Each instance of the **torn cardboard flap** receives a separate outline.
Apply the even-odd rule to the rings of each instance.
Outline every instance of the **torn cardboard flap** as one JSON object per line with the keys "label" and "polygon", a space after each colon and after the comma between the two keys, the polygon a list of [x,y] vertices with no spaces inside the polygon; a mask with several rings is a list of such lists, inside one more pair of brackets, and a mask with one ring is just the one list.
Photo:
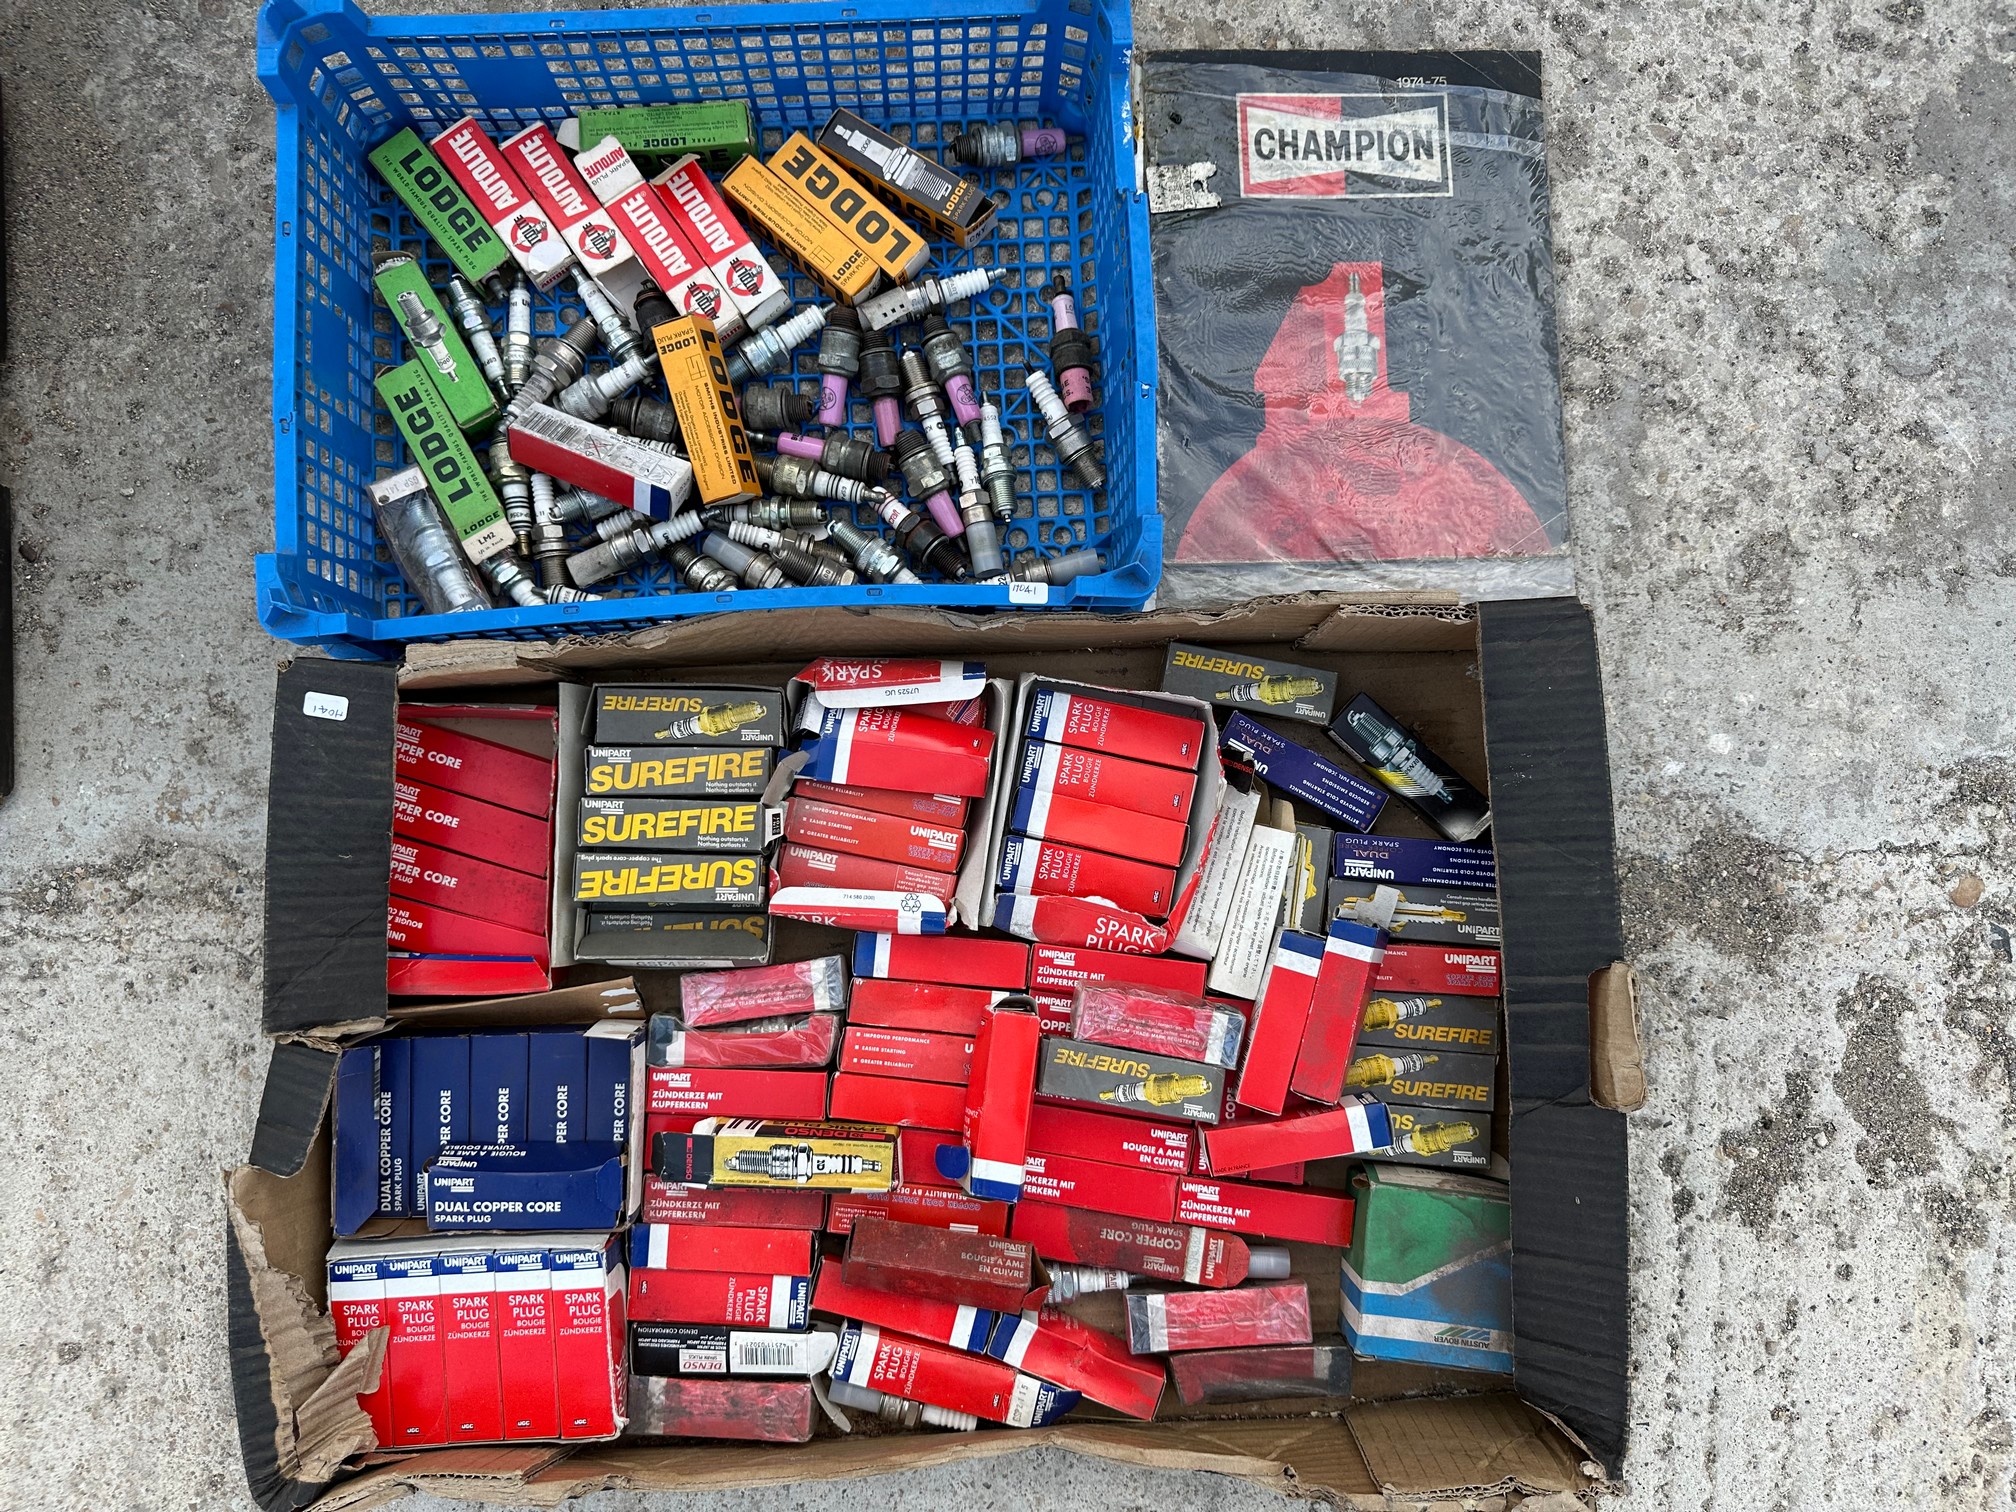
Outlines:
{"label": "torn cardboard flap", "polygon": [[1589,988],[1591,1097],[1598,1105],[1626,1113],[1642,1108],[1648,1096],[1639,1031],[1634,970],[1629,962],[1617,961],[1591,975]]}
{"label": "torn cardboard flap", "polygon": [[1547,1419],[1508,1391],[1468,1397],[1402,1400],[1353,1406],[1344,1417],[1378,1487],[1389,1493],[1423,1497],[1519,1492],[1530,1496],[1587,1489],[1579,1456]]}

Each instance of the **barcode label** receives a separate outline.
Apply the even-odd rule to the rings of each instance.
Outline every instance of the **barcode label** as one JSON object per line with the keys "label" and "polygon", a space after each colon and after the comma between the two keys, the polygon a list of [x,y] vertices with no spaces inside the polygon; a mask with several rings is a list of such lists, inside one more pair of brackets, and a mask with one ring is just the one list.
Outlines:
{"label": "barcode label", "polygon": [[809,1375],[811,1371],[806,1342],[803,1338],[773,1338],[739,1334],[733,1341],[734,1357],[733,1369],[738,1373],[772,1372]]}

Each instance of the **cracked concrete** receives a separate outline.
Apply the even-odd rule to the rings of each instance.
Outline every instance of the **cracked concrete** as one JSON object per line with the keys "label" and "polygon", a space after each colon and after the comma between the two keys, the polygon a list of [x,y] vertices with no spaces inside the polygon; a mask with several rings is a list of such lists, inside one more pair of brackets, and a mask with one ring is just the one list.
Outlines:
{"label": "cracked concrete", "polygon": [[[2012,1026],[2016,754],[2007,669],[2016,608],[2015,320],[2016,13],[2000,2],[1647,7],[1632,0],[1464,1],[1424,10],[1290,0],[1140,0],[1142,46],[1539,47],[1547,59],[1575,564],[1602,634],[1630,947],[1640,967],[1651,1104],[1633,1120],[1634,1440],[1623,1507],[1991,1507],[2010,1502]],[[0,1407],[16,1438],[7,1500],[20,1506],[246,1507],[225,1383],[218,1171],[245,1150],[265,1059],[255,1031],[266,707],[277,648],[253,624],[249,556],[269,538],[266,392],[272,113],[252,74],[252,9],[228,0],[160,0],[124,9],[0,0],[7,119],[11,358],[0,378],[0,466],[20,508],[21,789],[0,813],[0,973],[18,989],[1,1024],[0,1090],[17,1135],[0,1190],[0,1265],[39,1299],[6,1314]],[[887,1507],[1276,1506],[1267,1492],[1044,1456],[876,1482]],[[758,1511],[810,1499],[772,1491],[720,1497],[596,1497],[596,1508]]]}

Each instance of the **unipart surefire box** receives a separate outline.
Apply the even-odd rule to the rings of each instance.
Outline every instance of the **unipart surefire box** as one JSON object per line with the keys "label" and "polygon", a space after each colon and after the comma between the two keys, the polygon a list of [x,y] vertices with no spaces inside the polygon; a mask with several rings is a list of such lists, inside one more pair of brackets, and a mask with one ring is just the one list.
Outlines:
{"label": "unipart surefire box", "polygon": [[[1514,1378],[1361,1368],[1345,1423],[1257,1408],[1252,1418],[1199,1422],[1172,1396],[1153,1422],[1126,1429],[1160,1464],[1252,1475],[1293,1465],[1300,1488],[1351,1503],[1388,1484],[1424,1501],[1476,1495],[1480,1486],[1577,1493],[1591,1489],[1582,1462],[1617,1471],[1627,1432],[1626,1149],[1622,1116],[1591,1100],[1592,992],[1600,1008],[1623,997],[1600,682],[1586,613],[1571,602],[1459,606],[1402,597],[1361,604],[1332,596],[1237,605],[1208,616],[954,618],[937,614],[793,609],[764,615],[758,642],[745,615],[704,616],[621,641],[414,647],[403,673],[410,698],[558,704],[594,682],[782,685],[815,657],[890,654],[984,661],[997,679],[1030,673],[1097,686],[1152,689],[1172,640],[1336,672],[1340,694],[1366,692],[1463,772],[1490,783],[1499,892],[1506,906],[1504,1060],[1493,1160],[1509,1159]],[[325,1396],[310,1415],[298,1409],[325,1380],[319,1324],[303,1311],[327,1252],[325,1173],[307,1160],[319,1137],[339,1026],[382,1015],[382,921],[393,798],[392,705],[401,672],[378,664],[303,659],[283,673],[275,709],[267,897],[265,1026],[280,1035],[252,1162],[229,1178],[234,1389],[259,1501],[304,1509],[326,1491],[280,1471],[313,1446],[346,1498],[371,1491],[336,1458],[373,1447],[368,1418]],[[495,1500],[555,1500],[623,1478],[677,1488],[719,1458],[719,1447],[625,1442],[577,1465],[543,1445],[521,1462],[499,1458],[483,1492]],[[786,1476],[893,1467],[967,1451],[972,1440],[890,1433],[872,1441],[798,1446]],[[1336,1332],[1334,1252],[1297,1252],[1318,1333]],[[774,931],[777,960],[809,959],[851,947],[846,934],[787,922]],[[1111,1452],[1113,1426],[1077,1412],[1048,1433],[1046,1447]],[[458,1463],[422,1452],[369,1470],[384,1495]],[[1397,802],[1379,821],[1379,833],[1429,840],[1428,826]],[[1202,1186],[1272,1188],[1266,1183],[1178,1177],[1202,1215]]]}

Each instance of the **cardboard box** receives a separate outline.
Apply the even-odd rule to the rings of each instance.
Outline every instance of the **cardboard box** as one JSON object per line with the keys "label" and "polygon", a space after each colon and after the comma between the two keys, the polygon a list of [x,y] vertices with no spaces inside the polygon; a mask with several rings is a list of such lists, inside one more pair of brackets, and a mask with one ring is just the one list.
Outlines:
{"label": "cardboard box", "polygon": [[1181,693],[1221,707],[1245,709],[1266,716],[1322,726],[1329,725],[1337,693],[1337,674],[1320,669],[1202,646],[1172,642],[1166,654],[1161,684],[1165,691]]}
{"label": "cardboard box", "polygon": [[1176,1221],[1228,1230],[1261,1237],[1339,1247],[1349,1242],[1353,1207],[1349,1197],[1308,1190],[1299,1190],[1218,1179],[1194,1178],[1179,1182]]}
{"label": "cardboard box", "polygon": [[733,1119],[821,1120],[826,1114],[826,1074],[821,1071],[802,1071],[651,1067],[647,1079],[647,1111],[652,1114],[682,1114]]}
{"label": "cardboard box", "polygon": [[1241,1105],[1274,1115],[1281,1113],[1306,1031],[1324,951],[1324,940],[1286,930],[1279,937],[1267,979],[1255,1008],[1245,1054],[1235,1086],[1235,1098]]}
{"label": "cardboard box", "polygon": [[1389,1145],[1390,1125],[1383,1106],[1367,1098],[1353,1098],[1338,1107],[1287,1117],[1225,1123],[1203,1134],[1212,1175],[1237,1176],[1287,1164],[1357,1155]]}
{"label": "cardboard box", "polygon": [[813,1014],[773,1029],[759,1026],[689,1030],[669,1015],[653,1015],[648,1060],[651,1066],[738,1069],[773,1068],[790,1069],[821,1068],[831,1062],[839,1036],[839,1017],[833,1014]]}
{"label": "cardboard box", "polygon": [[1133,1418],[1153,1419],[1164,1386],[1163,1363],[1130,1357],[1124,1342],[1062,1312],[1047,1308],[1001,1317],[987,1349],[990,1355]]}
{"label": "cardboard box", "polygon": [[1181,819],[1165,819],[1066,797],[1046,796],[1029,789],[1026,801],[1020,794],[1009,825],[1019,833],[1075,847],[1129,856],[1172,869],[1182,861],[1187,841],[1187,826]]}
{"label": "cardboard box", "polygon": [[1361,692],[1328,727],[1330,739],[1364,765],[1380,783],[1401,798],[1453,843],[1472,842],[1491,826],[1489,800],[1374,700]]}
{"label": "cardboard box", "polygon": [[1030,1150],[1166,1173],[1188,1174],[1195,1135],[1189,1126],[1179,1123],[1160,1124],[1072,1107],[1038,1104],[1031,1110],[1028,1140]]}
{"label": "cardboard box", "polygon": [[1396,1050],[1368,1048],[1355,1053],[1345,1080],[1353,1091],[1384,1103],[1402,1103],[1419,1107],[1453,1108],[1472,1114],[1481,1125],[1495,1104],[1495,1059],[1491,1056],[1432,1050]]}
{"label": "cardboard box", "polygon": [[985,662],[936,658],[874,657],[821,657],[799,672],[792,682],[804,686],[826,709],[891,704],[909,705],[931,715],[966,724],[983,722],[973,702],[981,697],[989,684]]}
{"label": "cardboard box", "polygon": [[827,1316],[878,1326],[966,1351],[984,1350],[992,1334],[996,1314],[990,1311],[901,1291],[866,1287],[846,1282],[839,1265],[823,1267],[814,1292],[814,1310]]}
{"label": "cardboard box", "polygon": [[681,314],[700,314],[716,322],[721,341],[735,341],[744,334],[747,324],[742,307],[734,300],[688,232],[685,218],[658,188],[646,182],[641,168],[618,141],[606,136],[576,156],[575,164],[630,244],[639,264]]}
{"label": "cardboard box", "polygon": [[848,1023],[967,1036],[975,1035],[991,1008],[1009,994],[1007,990],[948,986],[930,982],[893,980],[864,977],[854,981],[848,1005]]}
{"label": "cardboard box", "polygon": [[962,247],[970,247],[987,234],[995,221],[996,207],[979,183],[908,147],[849,110],[836,110],[818,133],[818,145],[849,170],[862,176],[881,196],[906,207],[924,222],[933,235],[952,239]]}
{"label": "cardboard box", "polygon": [[1385,796],[1378,788],[1359,779],[1326,758],[1237,712],[1226,721],[1220,736],[1221,749],[1244,758],[1273,787],[1363,832],[1370,829],[1384,806]]}
{"label": "cardboard box", "polygon": [[1224,789],[1220,805],[1209,825],[1208,840],[1187,912],[1170,948],[1182,955],[1210,961],[1215,955],[1230,918],[1251,835],[1263,800],[1260,793],[1249,786],[1231,785]]}
{"label": "cardboard box", "polygon": [[962,798],[799,779],[793,783],[792,793],[796,797],[851,809],[895,816],[950,829],[964,829],[970,802]]}
{"label": "cardboard box", "polygon": [[1250,1249],[1239,1237],[1201,1227],[1143,1220],[1031,1201],[1015,1205],[1010,1231],[1031,1243],[1040,1257],[1068,1262],[1115,1268],[1151,1279],[1220,1288],[1237,1286],[1249,1276]]}
{"label": "cardboard box", "polygon": [[536,288],[546,290],[558,285],[570,261],[569,250],[548,215],[533,199],[473,114],[462,119],[432,139],[430,145],[450,175],[454,177]]}
{"label": "cardboard box", "polygon": [[1492,1135],[1489,1120],[1455,1109],[1387,1103],[1392,1143],[1368,1156],[1368,1160],[1405,1165],[1440,1167],[1483,1175],[1489,1173],[1493,1164]]}
{"label": "cardboard box", "polygon": [[1214,1124],[1219,1117],[1225,1082],[1224,1067],[1140,1051],[1119,1049],[1057,1037],[1044,1040],[1036,1090],[1043,1097],[1151,1119],[1184,1119]]}
{"label": "cardboard box", "polygon": [[488,920],[525,933],[543,932],[548,918],[548,894],[545,878],[395,835],[391,847],[391,886],[396,896]]}
{"label": "cardboard box", "polygon": [[857,936],[853,964],[856,978],[893,978],[954,986],[1021,990],[1026,986],[1029,968],[1029,948],[1021,943],[956,936],[903,936],[881,933],[865,933]]}
{"label": "cardboard box", "polygon": [[[636,1325],[631,1332],[631,1364],[634,1374],[647,1377],[810,1376],[827,1366],[837,1349],[837,1338],[831,1334],[734,1329],[717,1325],[652,1323]],[[645,1427],[642,1432],[658,1431]]]}
{"label": "cardboard box", "polygon": [[826,220],[816,209],[754,158],[743,158],[723,178],[721,187],[729,199],[767,239],[831,298],[851,304],[873,291],[881,278],[873,258],[846,233]]}
{"label": "cardboard box", "polygon": [[[654,1437],[735,1440],[775,1444],[803,1444],[812,1437],[816,1398],[809,1381],[639,1376],[631,1381],[630,1407],[637,1433]],[[817,1336],[810,1336],[803,1347],[808,1353],[814,1349]],[[753,1336],[731,1333],[730,1338]]]}
{"label": "cardboard box", "polygon": [[1035,1282],[1033,1252],[1027,1243],[1007,1238],[895,1222],[867,1215],[854,1222],[842,1268],[842,1279],[848,1286],[889,1291],[998,1311],[1019,1309]]}
{"label": "cardboard box", "polygon": [[1083,984],[1075,991],[1070,1032],[1075,1039],[1203,1062],[1230,1070],[1239,1064],[1246,1023],[1244,1014],[1207,1004],[1192,995],[1132,986]]}
{"label": "cardboard box", "polygon": [[712,1224],[685,1225],[639,1224],[630,1229],[628,1258],[632,1269],[754,1273],[765,1272],[810,1276],[817,1251],[811,1231],[789,1228],[736,1227]]}
{"label": "cardboard box", "polygon": [[1357,1042],[1358,1051],[1377,1048],[1400,1050],[1443,1050],[1487,1056],[1495,1055],[1498,1042],[1500,1008],[1494,999],[1402,995],[1393,997],[1375,996],[1367,1003]]}
{"label": "cardboard box", "polygon": [[1308,1343],[1312,1340],[1307,1285],[1292,1282],[1216,1291],[1165,1293],[1130,1293],[1126,1299],[1130,1347],[1136,1354],[1255,1345]]}
{"label": "cardboard box", "polygon": [[970,1078],[973,1056],[973,1040],[967,1037],[851,1024],[844,1035],[839,1066],[840,1071],[941,1082],[964,1087]]}
{"label": "cardboard box", "polygon": [[[1279,657],[1348,670],[1402,719],[1437,731],[1437,748],[1461,769],[1492,779],[1503,894],[1547,954],[1528,966],[1515,944],[1504,970],[1516,1182],[1547,1242],[1521,1246],[1511,1260],[1522,1293],[1512,1341],[1527,1409],[1507,1393],[1356,1404],[1383,1431],[1410,1435],[1441,1458],[1432,1483],[1403,1464],[1384,1468],[1385,1483],[1421,1500],[1505,1475],[1503,1425],[1515,1422],[1518,1474],[1573,1493],[1584,1458],[1616,1472],[1628,1434],[1625,1120],[1588,1096],[1586,983],[1622,957],[1611,866],[1601,692],[1587,612],[1567,600],[1454,607],[1416,597],[1374,606],[1329,596],[1234,606],[1201,631],[1191,615],[1104,617],[1070,614],[901,624],[903,652],[961,659],[1040,655],[1047,672],[1100,682],[1154,676],[1170,638],[1264,649]],[[377,933],[387,907],[383,846],[390,831],[395,672],[385,665],[298,658],[282,676],[274,709],[270,834],[296,837],[268,858],[264,1022],[278,1043],[253,1163],[230,1174],[228,1246],[250,1285],[232,1296],[232,1329],[255,1344],[232,1354],[233,1390],[255,1475],[299,1501],[319,1494],[312,1482],[276,1478],[275,1459],[304,1445],[290,1402],[323,1377],[295,1378],[290,1363],[315,1347],[309,1328],[255,1302],[278,1288],[312,1293],[321,1256],[321,1175],[306,1153],[326,1133],[331,1027],[373,1002],[385,964]],[[411,647],[406,674],[439,695],[520,701],[569,691],[551,681],[675,676],[718,683],[748,675],[748,627],[739,616],[706,615],[654,628],[649,649],[577,639],[543,649],[539,658],[471,658],[469,645]],[[1345,1499],[1377,1483],[1350,1435],[1322,1423],[1321,1456],[1311,1457],[1308,1420],[1292,1425],[1159,1422],[1129,1429],[1164,1464],[1245,1474],[1293,1463],[1303,1490]],[[780,680],[815,655],[886,653],[894,639],[887,617],[802,608],[764,616],[765,638]],[[539,1457],[538,1497],[601,1487],[605,1468]],[[867,1469],[906,1463],[921,1441],[893,1435],[846,1447],[849,1461]],[[679,1481],[691,1459],[684,1446],[628,1447],[641,1473]],[[349,718],[339,724],[302,713],[306,693],[347,697]],[[524,1499],[523,1477],[501,1466],[487,1495]],[[421,1477],[448,1464],[425,1454],[377,1473]],[[1062,1423],[1050,1440],[1059,1448],[1087,1447],[1087,1429]],[[816,1443],[801,1450],[808,1471],[831,1469],[834,1449]],[[937,1455],[971,1453],[972,1440],[936,1438]],[[1582,1442],[1572,1445],[1542,1414],[1557,1414]],[[344,1415],[361,1447],[370,1425]]]}
{"label": "cardboard box", "polygon": [[652,1168],[663,1179],[717,1186],[876,1192],[889,1190],[896,1173],[896,1130],[889,1125],[792,1118],[741,1119],[711,1118],[697,1120],[691,1133],[653,1135]]}
{"label": "cardboard box", "polygon": [[1181,768],[1133,760],[1071,745],[1037,739],[1024,740],[1018,762],[1016,812],[1047,800],[1070,799],[1166,820],[1187,821],[1196,787],[1195,773]]}
{"label": "cardboard box", "polygon": [[650,180],[668,210],[677,216],[685,239],[697,250],[743,317],[742,324],[752,331],[784,317],[792,303],[788,287],[758,249],[692,153],[678,159]]}
{"label": "cardboard box", "polygon": [[883,1217],[892,1221],[995,1235],[1006,1235],[1013,1205],[976,1199],[955,1188],[904,1184],[885,1194],[836,1194],[830,1201],[826,1232],[839,1235],[850,1233],[853,1223],[863,1216]]}
{"label": "cardboard box", "polygon": [[[1502,945],[1502,930],[1496,893],[1442,888],[1416,884],[1399,889],[1400,900],[1386,928],[1394,944],[1430,943],[1468,945],[1497,949]],[[1372,905],[1375,888],[1393,885],[1340,878],[1329,883],[1327,899],[1329,915],[1354,914],[1359,905]]]}
{"label": "cardboard box", "polygon": [[826,710],[817,740],[810,746],[805,775],[817,780],[964,798],[984,797],[988,789],[995,738],[991,729],[954,723],[909,708],[868,706]]}
{"label": "cardboard box", "polygon": [[1329,927],[1290,1088],[1298,1095],[1315,1102],[1334,1103],[1341,1098],[1364,1009],[1385,948],[1385,935],[1374,927],[1337,919]]}
{"label": "cardboard box", "polygon": [[1511,1224],[1505,1185],[1455,1174],[1369,1166],[1355,1175],[1353,1187],[1358,1207],[1351,1247],[1342,1261],[1342,1326],[1349,1345],[1361,1356],[1473,1370],[1509,1371],[1513,1366]]}
{"label": "cardboard box", "polygon": [[807,1325],[812,1280],[804,1275],[665,1271],[633,1268],[629,1274],[628,1313],[637,1322],[662,1322],[751,1327],[778,1330],[803,1330]]}
{"label": "cardboard box", "polygon": [[551,860],[552,835],[549,821],[441,788],[400,780],[395,786],[394,833],[406,838],[544,878]]}
{"label": "cardboard box", "polygon": [[430,1230],[605,1230],[615,1227],[625,1212],[624,1146],[600,1141],[566,1145],[464,1145],[442,1148],[420,1174],[419,1200]]}
{"label": "cardboard box", "polygon": [[1023,734],[1028,741],[1046,741],[1074,748],[1180,769],[1193,769],[1207,737],[1208,724],[1178,706],[1122,694],[1099,695],[1038,683],[1028,702]]}
{"label": "cardboard box", "polygon": [[850,1323],[844,1329],[832,1372],[834,1380],[1016,1427],[1041,1426],[1053,1421],[1078,1403],[1079,1393],[1060,1390],[988,1357]]}
{"label": "cardboard box", "polygon": [[829,1103],[832,1118],[902,1127],[941,1130],[956,1126],[962,1121],[966,1091],[957,1085],[841,1072],[832,1076]]}
{"label": "cardboard box", "polygon": [[495,396],[418,260],[406,254],[379,257],[373,283],[397,330],[402,333],[414,359],[422,363],[435,391],[462,432],[481,433],[495,421],[499,407]]}
{"label": "cardboard box", "polygon": [[508,248],[416,132],[409,127],[400,130],[369,153],[369,163],[448,256],[458,272],[480,287],[514,259]]}
{"label": "cardboard box", "polygon": [[772,813],[756,801],[667,799],[616,797],[583,799],[579,802],[576,843],[579,847],[650,852],[760,854],[775,837]]}
{"label": "cardboard box", "polygon": [[682,447],[694,471],[694,488],[702,507],[725,506],[761,496],[763,492],[715,326],[705,315],[693,314],[656,326],[651,334],[660,358],[660,373],[679,421]]}
{"label": "cardboard box", "polygon": [[925,238],[882,204],[840,163],[812,143],[802,131],[789,137],[765,164],[772,173],[861,248],[890,282],[910,282],[929,264],[931,252]]}
{"label": "cardboard box", "polygon": [[550,955],[547,936],[476,918],[436,905],[393,897],[388,908],[387,941],[392,950],[421,956],[480,957],[529,960],[542,968]]}
{"label": "cardboard box", "polygon": [[837,1013],[847,998],[847,979],[843,960],[835,954],[762,968],[686,975],[679,983],[680,1011],[687,1026],[710,1027],[807,1014]]}
{"label": "cardboard box", "polygon": [[1201,996],[1205,988],[1206,968],[1202,963],[1163,956],[1149,956],[1102,949],[1038,944],[1031,949],[1029,985],[1032,991],[1065,996],[1082,984],[1108,984],[1131,985]]}
{"label": "cardboard box", "polygon": [[1186,1405],[1216,1405],[1306,1397],[1349,1398],[1352,1390],[1352,1351],[1347,1347],[1317,1343],[1172,1353],[1168,1362],[1171,1381],[1179,1401]]}
{"label": "cardboard box", "polygon": [[732,686],[602,684],[592,689],[591,713],[596,746],[646,747],[659,745],[750,748],[782,746],[787,729],[782,694],[771,688]]}
{"label": "cardboard box", "polygon": [[769,783],[774,752],[764,747],[736,748],[700,747],[691,748],[590,746],[586,754],[584,792],[591,796],[718,798],[723,797],[754,797],[763,793]]}
{"label": "cardboard box", "polygon": [[1488,843],[1457,844],[1443,841],[1387,836],[1339,833],[1334,842],[1333,870],[1336,877],[1409,886],[1414,885],[1494,891],[1498,882],[1494,852]]}
{"label": "cardboard box", "polygon": [[639,1221],[646,1224],[716,1224],[765,1228],[796,1228],[814,1232],[824,1226],[828,1202],[823,1190],[797,1187],[698,1187],[669,1182],[652,1175],[645,1182]]}
{"label": "cardboard box", "polygon": [[763,964],[771,958],[772,942],[769,916],[763,912],[678,912],[654,909],[631,912],[598,911],[584,914],[572,954],[581,960],[664,969],[716,969]]}

